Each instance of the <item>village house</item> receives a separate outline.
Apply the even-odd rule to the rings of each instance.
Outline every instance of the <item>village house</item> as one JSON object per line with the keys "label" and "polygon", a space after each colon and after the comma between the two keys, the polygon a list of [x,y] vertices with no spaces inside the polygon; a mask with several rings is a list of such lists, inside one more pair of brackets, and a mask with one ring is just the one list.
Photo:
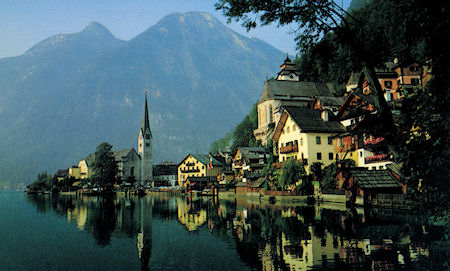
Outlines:
{"label": "village house", "polygon": [[188,177],[208,177],[213,178],[216,180],[219,173],[221,171],[225,168],[225,164],[214,157],[210,155],[206,154],[188,154],[178,165],[178,186],[185,186]]}
{"label": "village house", "polygon": [[388,152],[385,140],[381,137],[375,137],[370,134],[370,131],[373,127],[373,121],[377,121],[374,114],[376,113],[374,103],[374,97],[368,94],[364,94],[357,90],[353,90],[347,97],[344,103],[340,108],[337,117],[346,128],[348,133],[343,133],[334,138],[335,142],[336,152],[340,160],[349,159],[354,160],[357,167],[364,167],[373,170],[386,169],[386,165],[392,164],[392,157]]}
{"label": "village house", "polygon": [[249,172],[260,171],[264,167],[267,162],[268,152],[264,147],[238,147],[234,156],[232,166],[232,170],[236,172],[236,177],[241,179],[244,175],[244,172]]}
{"label": "village house", "polygon": [[178,165],[170,161],[164,161],[159,164],[153,166],[153,185],[156,186],[173,186],[177,185],[177,169]]}
{"label": "village house", "polygon": [[398,176],[394,175],[388,170],[383,170],[371,171],[364,168],[350,168],[348,169],[342,169],[336,177],[337,187],[346,191],[346,196],[351,202],[362,205],[372,204],[373,200],[384,198],[379,195],[392,194],[404,194],[406,191],[406,187],[399,181]]}
{"label": "village house", "polygon": [[[402,99],[406,93],[411,92],[414,87],[419,85],[423,85],[423,77],[425,77],[427,82],[427,73],[416,63],[408,65],[402,66],[398,64],[398,60],[394,58],[394,62],[386,62],[384,68],[376,69],[376,75],[381,87],[387,102],[389,102]],[[371,91],[363,72],[358,73],[352,73],[346,85],[347,94],[358,88],[362,88],[362,93],[367,94]]]}
{"label": "village house", "polygon": [[333,143],[333,139],[336,135],[346,132],[345,127],[340,122],[333,119],[333,114],[328,111],[323,111],[293,107],[285,107],[274,133],[273,141],[277,143],[277,148],[279,156],[279,162],[283,162],[289,159],[295,159],[301,161],[305,167],[306,172],[310,173],[310,167],[313,163],[318,162],[325,166],[334,162],[336,157],[335,150]]}
{"label": "village house", "polygon": [[287,57],[281,66],[281,70],[278,74],[277,78],[266,80],[262,93],[257,105],[258,117],[258,128],[254,131],[255,139],[260,140],[263,146],[272,138],[274,130],[277,125],[283,111],[283,107],[287,106],[304,107],[309,107],[316,96],[333,96],[334,92],[333,87],[331,83],[322,83],[301,81],[300,73],[293,62]]}

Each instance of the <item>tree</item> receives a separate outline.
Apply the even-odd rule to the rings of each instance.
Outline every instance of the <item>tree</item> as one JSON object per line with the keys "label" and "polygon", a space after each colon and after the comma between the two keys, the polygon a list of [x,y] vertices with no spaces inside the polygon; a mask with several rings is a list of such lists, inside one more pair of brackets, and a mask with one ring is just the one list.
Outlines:
{"label": "tree", "polygon": [[288,186],[296,184],[299,181],[305,178],[306,174],[306,172],[303,166],[297,160],[293,159],[289,159],[283,163],[278,180],[278,182],[280,186],[283,190]]}
{"label": "tree", "polygon": [[249,113],[239,125],[234,129],[233,134],[233,142],[231,150],[233,154],[239,147],[254,147],[259,145],[254,136],[253,132],[257,127],[257,105],[255,104],[252,109]]}
{"label": "tree", "polygon": [[104,185],[113,183],[115,181],[118,171],[118,167],[113,154],[112,150],[113,146],[106,142],[99,144],[96,150],[95,155],[93,166],[94,174],[93,178],[98,182]]}

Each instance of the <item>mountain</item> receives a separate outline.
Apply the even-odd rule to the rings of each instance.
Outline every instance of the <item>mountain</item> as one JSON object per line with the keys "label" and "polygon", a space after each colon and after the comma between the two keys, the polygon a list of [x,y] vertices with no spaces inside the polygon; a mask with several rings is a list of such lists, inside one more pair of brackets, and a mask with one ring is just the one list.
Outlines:
{"label": "mountain", "polygon": [[3,155],[0,159],[0,181],[30,181],[39,172],[47,170],[51,173],[60,168],[66,168],[93,151],[98,144],[107,140],[116,149],[135,147],[143,110],[144,89],[148,89],[151,127],[154,138],[154,162],[169,159],[178,161],[189,152],[207,152],[211,142],[218,138],[242,119],[258,99],[266,77],[275,75],[284,57],[280,51],[259,40],[247,38],[232,31],[207,12],[171,13],[130,41],[117,40],[101,23],[91,23],[79,33],[55,36],[38,43],[23,55],[17,57],[0,59],[0,146]]}

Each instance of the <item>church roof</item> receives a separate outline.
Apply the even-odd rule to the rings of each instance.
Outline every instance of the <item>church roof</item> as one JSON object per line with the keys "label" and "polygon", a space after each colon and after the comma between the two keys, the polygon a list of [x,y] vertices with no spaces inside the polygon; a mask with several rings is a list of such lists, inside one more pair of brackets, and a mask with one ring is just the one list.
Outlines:
{"label": "church roof", "polygon": [[135,151],[134,148],[130,148],[132,149],[127,149],[115,151],[113,153],[114,156],[116,161],[119,161],[123,159],[121,158],[127,157],[130,152]]}
{"label": "church roof", "polygon": [[262,94],[260,98],[260,102],[268,99],[283,100],[291,100],[308,101],[312,101],[315,96],[332,96],[333,90],[332,83],[307,82],[305,81],[287,81],[281,80],[271,79],[266,81],[263,90]]}
{"label": "church roof", "polygon": [[152,137],[150,126],[148,109],[147,96],[147,90],[145,93],[145,101],[143,117],[142,121],[142,125],[141,130],[143,135],[147,135],[148,132]]}

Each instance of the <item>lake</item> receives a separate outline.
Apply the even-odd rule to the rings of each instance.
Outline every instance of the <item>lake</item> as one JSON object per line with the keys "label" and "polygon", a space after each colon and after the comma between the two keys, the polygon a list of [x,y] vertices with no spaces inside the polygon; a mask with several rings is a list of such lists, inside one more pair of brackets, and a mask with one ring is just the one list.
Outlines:
{"label": "lake", "polygon": [[201,198],[177,197],[166,195],[152,195],[144,197],[118,197],[27,195],[20,193],[0,193],[0,270],[217,270],[325,270],[329,269],[366,270],[438,270],[443,268],[448,258],[448,244],[442,244],[443,228],[428,226],[426,219],[390,209],[375,209],[367,210],[334,205],[286,206],[245,199],[222,200],[205,197]]}

